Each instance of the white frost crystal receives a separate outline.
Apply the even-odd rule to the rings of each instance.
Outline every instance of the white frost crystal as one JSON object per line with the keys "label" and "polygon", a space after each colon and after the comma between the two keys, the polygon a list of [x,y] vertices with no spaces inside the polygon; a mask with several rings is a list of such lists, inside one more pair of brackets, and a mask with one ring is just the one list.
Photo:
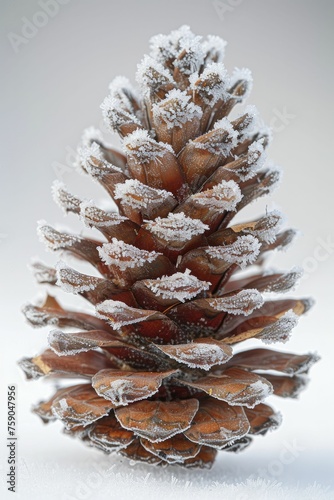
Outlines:
{"label": "white frost crystal", "polygon": [[90,291],[95,289],[100,279],[92,276],[85,276],[66,265],[63,261],[59,261],[56,266],[57,274],[57,285],[61,287],[65,292],[77,294]]}
{"label": "white frost crystal", "polygon": [[203,63],[205,54],[202,46],[201,41],[202,37],[191,34],[192,35],[181,38],[180,43],[180,53],[179,57],[175,60],[173,64],[177,68],[185,75],[190,75],[195,72],[199,70]]}
{"label": "white frost crystal", "polygon": [[157,218],[153,221],[149,221],[146,225],[146,229],[148,230],[158,237],[166,241],[176,241],[181,242],[190,240],[195,236],[202,234],[210,227],[203,223],[198,219],[193,219],[182,213],[170,213],[167,218]]}
{"label": "white frost crystal", "polygon": [[[175,359],[182,362],[182,361],[192,368],[199,368],[203,369],[207,371],[215,365],[223,363],[227,361],[226,357],[222,359],[222,352],[221,348],[217,345],[206,344],[202,344],[197,344],[192,350],[192,354],[195,359],[201,358],[201,364],[191,361],[191,357],[189,355],[185,356],[182,352],[177,352],[178,356],[177,358],[175,355]],[[206,363],[202,364],[204,360]]]}
{"label": "white frost crystal", "polygon": [[79,162],[88,173],[94,177],[101,179],[105,174],[110,173],[110,169],[112,168],[112,171],[123,172],[120,168],[110,164],[104,159],[103,154],[101,148],[98,143],[94,142],[88,147],[79,148],[78,153],[79,158]]}
{"label": "white frost crystal", "polygon": [[221,155],[228,156],[233,148],[236,147],[238,138],[238,132],[234,130],[232,125],[228,118],[225,117],[220,120],[216,122],[213,131],[205,136],[205,141],[196,140],[191,143],[198,149],[203,149],[208,151],[213,154],[217,155]]}
{"label": "white frost crystal", "polygon": [[227,45],[227,42],[220,37],[215,35],[208,35],[206,40],[204,40],[202,45],[205,53],[210,55],[212,60],[213,56],[217,62],[219,62],[224,58],[226,45]]}
{"label": "white frost crystal", "polygon": [[239,134],[239,140],[245,138],[251,138],[252,135],[258,133],[259,129],[259,113],[257,109],[254,105],[247,105],[243,112],[237,117],[237,120],[246,114],[243,124],[242,129]]}
{"label": "white frost crystal", "polygon": [[234,211],[237,205],[241,200],[243,196],[240,189],[238,185],[235,181],[231,180],[229,181],[223,181],[215,186],[211,189],[203,192],[198,193],[192,196],[192,198],[197,204],[223,211]]}
{"label": "white frost crystal", "polygon": [[126,217],[122,216],[115,212],[107,213],[101,209],[97,207],[91,202],[86,201],[80,204],[80,215],[82,219],[87,227],[92,227],[101,228],[106,227],[115,226],[119,224],[124,221],[128,220]]}
{"label": "white frost crystal", "polygon": [[167,94],[165,99],[156,104],[154,104],[152,108],[153,114],[155,120],[165,122],[168,129],[172,129],[176,127],[181,128],[186,123],[193,120],[195,118],[201,118],[202,114],[202,111],[200,107],[191,102],[191,97],[184,92],[178,89],[173,89]]}
{"label": "white frost crystal", "polygon": [[172,31],[169,35],[158,35],[150,39],[151,55],[160,62],[164,63],[172,58],[174,67],[179,68],[184,75],[189,75],[198,70],[204,62],[205,48],[201,43],[202,37],[193,34],[188,25],[183,25],[177,30]]}
{"label": "white frost crystal", "polygon": [[129,268],[141,267],[148,263],[152,263],[160,254],[153,251],[151,252],[139,249],[133,245],[127,244],[122,241],[113,238],[111,243],[106,243],[101,246],[103,247],[98,247],[98,251],[102,260],[108,265],[112,265],[118,267],[120,270],[124,271]]}
{"label": "white frost crystal", "polygon": [[243,99],[247,99],[251,92],[253,84],[253,80],[251,71],[247,68],[235,68],[230,80],[230,87],[232,87],[239,81],[245,81],[246,83],[246,88],[247,86],[246,92],[243,96]]}
{"label": "white frost crystal", "polygon": [[59,232],[50,226],[44,221],[38,221],[37,233],[41,241],[46,245],[47,249],[54,251],[62,249],[62,248],[71,246],[76,243],[80,242],[80,238],[69,234]]}
{"label": "white frost crystal", "polygon": [[92,143],[85,147],[79,150],[79,154],[80,160],[84,168],[85,168],[88,172],[91,167],[91,158],[93,158],[101,162],[104,160],[102,152],[100,147],[98,143],[96,142],[92,142]]}
{"label": "white frost crystal", "polygon": [[288,341],[292,330],[298,323],[298,316],[291,310],[289,310],[274,323],[271,325],[266,326],[258,336],[264,344],[270,344],[280,342],[284,343]]}
{"label": "white frost crystal", "polygon": [[155,314],[155,311],[150,311],[133,308],[128,306],[124,303],[120,301],[106,300],[96,306],[97,316],[103,319],[108,319],[109,323],[111,324],[112,328],[116,330],[124,326],[144,321],[149,317]]}
{"label": "white frost crystal", "polygon": [[172,147],[168,144],[162,142],[158,142],[151,138],[146,130],[137,129],[126,137],[123,142],[123,145],[125,152],[133,157],[138,164],[143,164],[158,160],[164,156],[167,152],[174,153]]}
{"label": "white frost crystal", "polygon": [[190,77],[191,89],[199,92],[205,104],[213,106],[215,104],[220,100],[223,100],[227,98],[227,83],[229,80],[225,66],[221,63],[210,63],[200,75],[193,73]]}
{"label": "white frost crystal", "polygon": [[163,63],[165,63],[168,59],[177,57],[180,50],[180,43],[182,39],[186,38],[190,38],[195,36],[191,31],[189,25],[183,25],[177,29],[166,35],[162,34],[156,35],[150,38],[151,57]]}
{"label": "white frost crystal", "polygon": [[137,99],[136,91],[129,80],[129,79],[123,76],[117,76],[110,82],[109,87],[110,97],[115,98],[122,101],[127,107],[127,109],[133,111],[133,107],[131,101],[129,97],[132,96]]}
{"label": "white frost crystal", "polygon": [[74,211],[78,210],[81,200],[77,197],[71,194],[63,183],[57,180],[55,180],[52,186],[52,194],[55,201],[62,210],[66,213],[69,211]]}
{"label": "white frost crystal", "polygon": [[254,142],[249,146],[248,151],[248,164],[252,166],[254,171],[258,170],[263,167],[263,166],[265,162],[266,156],[263,145],[264,139],[258,139],[260,140]]}
{"label": "white frost crystal", "polygon": [[164,66],[146,54],[141,62],[138,66],[136,77],[137,82],[142,91],[143,95],[148,98],[150,97],[150,90],[173,82],[172,76]]}
{"label": "white frost crystal", "polygon": [[245,235],[238,237],[236,241],[231,244],[226,245],[222,246],[210,247],[206,249],[206,252],[210,257],[220,259],[232,264],[236,264],[243,268],[248,264],[252,264],[256,259],[258,257],[261,245],[258,239],[251,235]]}
{"label": "white frost crystal", "polygon": [[164,276],[155,280],[144,280],[144,284],[157,296],[159,296],[164,299],[176,299],[182,302],[189,300],[197,296],[201,292],[209,289],[211,283],[199,280],[196,276],[191,275],[188,269],[183,273],[179,272],[169,276]]}
{"label": "white frost crystal", "polygon": [[294,289],[298,282],[301,278],[304,272],[302,268],[297,266],[293,268],[292,267],[291,271],[285,273],[269,285],[264,291],[267,292],[274,292],[278,291],[280,293],[285,293]]}
{"label": "white frost crystal", "polygon": [[123,204],[135,209],[143,209],[160,204],[165,200],[173,196],[171,193],[165,190],[156,189],[146,185],[135,179],[129,179],[122,183],[116,184],[114,198],[122,201]]}
{"label": "white frost crystal", "polygon": [[128,392],[134,392],[135,388],[133,382],[129,379],[125,379],[119,378],[119,379],[111,381],[109,387],[105,388],[103,396],[111,400],[115,405],[115,406],[120,405],[125,406],[128,404],[127,397]]}
{"label": "white frost crystal", "polygon": [[118,127],[119,127],[125,124],[135,124],[141,126],[140,122],[137,118],[132,112],[125,108],[123,103],[121,100],[111,96],[107,96],[104,100],[101,105],[102,113],[104,120],[106,124],[111,131],[117,131]]}
{"label": "white frost crystal", "polygon": [[225,296],[217,298],[208,299],[209,305],[218,311],[224,311],[231,314],[236,315],[247,315],[251,313],[256,309],[260,308],[264,302],[263,298],[261,294],[258,290],[254,289],[246,289],[230,296]]}
{"label": "white frost crystal", "polygon": [[33,327],[37,327],[49,325],[58,325],[58,318],[50,316],[48,313],[38,309],[39,308],[31,304],[27,304],[27,305],[23,307],[22,311],[26,318],[30,323]]}
{"label": "white frost crystal", "polygon": [[212,341],[212,339],[201,339],[200,341],[196,340],[187,344],[175,345],[171,348],[163,346],[156,346],[166,354],[180,363],[183,363],[192,368],[199,368],[207,371],[215,365],[226,363],[232,357],[233,351],[229,345],[218,342]]}
{"label": "white frost crystal", "polygon": [[81,140],[80,146],[83,148],[90,147],[93,142],[102,142],[103,140],[102,132],[98,129],[92,126],[85,129],[82,135]]}
{"label": "white frost crystal", "polygon": [[266,216],[261,219],[259,228],[251,232],[262,241],[269,243],[273,243],[279,230],[282,225],[284,220],[283,216],[281,212],[277,210],[270,211]]}

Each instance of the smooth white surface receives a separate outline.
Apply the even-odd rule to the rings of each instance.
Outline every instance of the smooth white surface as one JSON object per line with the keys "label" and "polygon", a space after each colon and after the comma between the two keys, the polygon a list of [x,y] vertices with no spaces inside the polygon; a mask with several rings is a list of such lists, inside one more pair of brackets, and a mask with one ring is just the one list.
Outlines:
{"label": "smooth white surface", "polygon": [[[212,2],[203,0],[88,1],[70,1],[15,54],[8,40],[8,32],[21,33],[23,16],[31,19],[41,7],[33,0],[18,3],[7,0],[1,3],[3,87],[1,95],[2,106],[1,205],[0,241],[2,346],[1,351],[1,444],[1,481],[5,470],[5,402],[6,385],[18,384],[19,473],[17,498],[26,500],[41,498],[116,499],[165,497],[169,498],[296,499],[334,498],[333,490],[322,497],[318,490],[306,490],[315,482],[333,488],[333,298],[334,244],[333,218],[333,168],[332,164],[333,110],[332,24],[333,6],[332,1],[300,0],[253,0],[225,3],[231,7],[221,21]],[[166,33],[185,22],[198,34],[218,34],[227,40],[226,64],[230,72],[235,66],[252,68],[255,87],[248,102],[256,105],[262,117],[276,129],[269,156],[284,167],[284,178],[280,190],[274,193],[275,203],[266,199],[252,206],[244,215],[245,219],[277,206],[287,215],[289,224],[302,230],[303,235],[288,252],[271,260],[270,264],[286,270],[297,264],[306,266],[308,271],[298,290],[300,296],[314,295],[318,304],[295,328],[291,341],[281,349],[299,352],[318,351],[323,359],[312,369],[310,385],[298,402],[272,398],[271,403],[284,414],[280,430],[259,439],[241,455],[221,454],[213,470],[208,472],[153,468],[144,466],[129,467],[127,460],[109,459],[63,435],[58,424],[43,425],[30,411],[30,405],[51,393],[51,386],[42,382],[25,382],[16,365],[17,358],[37,353],[45,346],[48,330],[31,330],[25,323],[19,308],[40,293],[26,266],[31,257],[38,255],[46,262],[54,265],[57,256],[45,252],[36,235],[36,221],[42,218],[51,223],[60,222],[79,232],[83,227],[73,215],[66,219],[51,198],[50,185],[58,177],[79,197],[99,199],[104,193],[87,178],[76,174],[70,163],[82,130],[90,125],[102,126],[100,104],[108,92],[109,80],[122,73],[133,81],[137,63],[148,49],[148,37],[159,32]],[[87,307],[78,299],[59,291],[60,301],[82,307]],[[246,482],[250,478],[282,482],[283,492],[268,483]],[[106,471],[112,465],[109,477],[89,476],[90,471]],[[298,447],[294,457],[286,447]],[[230,486],[241,481],[247,485]]]}

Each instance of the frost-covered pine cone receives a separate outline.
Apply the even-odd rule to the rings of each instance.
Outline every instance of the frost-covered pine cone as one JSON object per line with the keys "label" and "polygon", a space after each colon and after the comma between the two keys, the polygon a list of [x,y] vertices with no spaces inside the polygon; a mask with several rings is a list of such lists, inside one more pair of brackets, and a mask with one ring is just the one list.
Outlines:
{"label": "frost-covered pine cone", "polygon": [[27,305],[23,311],[32,326],[53,326],[48,338],[49,348],[36,357],[22,360],[20,364],[28,378],[50,377],[79,378],[75,385],[63,384],[50,400],[39,404],[34,410],[46,422],[57,418],[64,423],[66,432],[107,453],[118,452],[123,456],[153,464],[180,464],[190,467],[211,467],[218,450],[238,451],[249,445],[253,435],[265,433],[279,424],[279,415],[262,401],[272,393],[282,397],[294,397],[304,384],[303,374],[318,358],[314,355],[296,355],[265,348],[241,350],[241,342],[251,338],[266,344],[286,341],[299,316],[309,309],[310,301],[302,299],[264,300],[263,294],[289,292],[301,275],[299,268],[284,272],[267,273],[261,266],[268,251],[285,248],[295,235],[293,230],[281,230],[282,217],[278,211],[269,212],[256,220],[233,225],[235,215],[254,200],[270,193],[280,180],[279,170],[265,167],[265,149],[269,141],[269,132],[261,123],[253,106],[248,106],[232,122],[227,116],[236,104],[242,103],[249,94],[252,82],[249,70],[237,70],[229,77],[222,62],[225,43],[219,37],[210,36],[204,41],[184,26],[168,35],[157,35],[151,41],[151,53],[138,65],[137,80],[139,92],[123,77],[115,78],[101,107],[110,131],[117,131],[122,139],[123,154],[106,144],[99,131],[90,128],[85,132],[78,154],[80,168],[103,186],[118,207],[118,212],[107,212],[69,192],[63,184],[56,182],[53,190],[56,201],[65,211],[77,214],[87,227],[101,231],[101,240],[60,232],[44,223],[39,224],[39,235],[50,250],[65,252],[88,262],[99,272],[92,276],[83,274],[60,261],[54,269],[39,263],[33,264],[37,280],[81,296],[93,305],[85,313],[64,309],[50,294],[42,305]]}

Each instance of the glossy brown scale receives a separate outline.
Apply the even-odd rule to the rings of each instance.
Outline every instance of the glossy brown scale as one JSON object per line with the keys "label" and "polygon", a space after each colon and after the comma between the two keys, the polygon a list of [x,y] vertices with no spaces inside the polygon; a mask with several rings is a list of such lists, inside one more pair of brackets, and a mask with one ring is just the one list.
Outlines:
{"label": "glossy brown scale", "polygon": [[64,309],[53,296],[48,295],[41,306],[35,306],[29,305],[24,307],[23,312],[31,325],[35,327],[41,327],[49,325],[57,326],[61,328],[66,327],[73,327],[88,330],[100,329],[108,332],[112,331],[111,327],[103,321],[89,314]]}
{"label": "glossy brown scale", "polygon": [[249,431],[250,425],[244,410],[241,406],[233,407],[222,401],[211,398],[201,399],[199,409],[190,427],[185,433],[188,439],[202,445],[206,445],[211,446],[217,449],[222,449],[229,443],[244,435]]}
{"label": "glossy brown scale", "polygon": [[47,349],[38,356],[31,358],[24,358],[19,364],[29,378],[38,378],[41,376],[48,375],[48,376],[61,374],[63,376],[76,376],[80,378],[92,377],[97,371],[110,367],[116,366],[114,364],[108,357],[101,353],[93,351],[70,355],[71,356],[59,356],[49,349]]}
{"label": "glossy brown scale", "polygon": [[76,386],[68,387],[66,392],[60,394],[52,401],[52,411],[54,415],[64,423],[67,428],[72,429],[78,427],[85,426],[109,414],[110,411],[114,408],[113,404],[105,399],[98,396],[92,387],[88,383]]}
{"label": "glossy brown scale", "polygon": [[195,457],[201,450],[201,446],[189,440],[183,435],[176,435],[169,439],[157,443],[153,443],[148,440],[141,439],[141,443],[144,448],[151,453],[162,459],[170,464],[182,462],[188,459]]}
{"label": "glossy brown scale", "polygon": [[280,415],[274,412],[272,408],[265,404],[261,403],[251,409],[249,408],[245,408],[245,412],[250,425],[249,433],[255,435],[260,434],[264,435],[269,431],[267,430],[272,430],[278,427],[280,423],[281,419]]}
{"label": "glossy brown scale", "polygon": [[121,426],[114,415],[103,417],[94,423],[89,427],[88,434],[90,441],[95,445],[107,453],[114,451],[116,451],[129,445],[135,440],[135,436],[132,432],[125,429]]}

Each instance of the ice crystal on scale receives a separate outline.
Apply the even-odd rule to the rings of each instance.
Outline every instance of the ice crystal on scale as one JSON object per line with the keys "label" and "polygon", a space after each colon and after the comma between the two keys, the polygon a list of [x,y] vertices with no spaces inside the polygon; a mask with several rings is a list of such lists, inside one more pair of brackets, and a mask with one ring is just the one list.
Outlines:
{"label": "ice crystal on scale", "polygon": [[188,269],[183,273],[177,272],[171,276],[166,276],[153,280],[145,280],[144,283],[156,296],[160,296],[164,299],[176,299],[182,302],[189,300],[198,295],[199,293],[209,289],[210,283],[199,280],[196,276],[192,276]]}
{"label": "ice crystal on scale", "polygon": [[182,212],[177,214],[169,214],[167,218],[165,219],[158,218],[153,221],[151,221],[146,225],[147,229],[166,241],[174,240],[181,241],[186,241],[197,235],[203,234],[209,227],[198,220],[185,216]]}
{"label": "ice crystal on scale", "polygon": [[113,264],[123,270],[124,270],[128,267],[133,268],[142,266],[147,262],[151,263],[159,255],[155,252],[150,252],[138,249],[138,248],[113,238],[112,242],[104,244],[98,248],[102,260],[104,260],[109,265]]}

